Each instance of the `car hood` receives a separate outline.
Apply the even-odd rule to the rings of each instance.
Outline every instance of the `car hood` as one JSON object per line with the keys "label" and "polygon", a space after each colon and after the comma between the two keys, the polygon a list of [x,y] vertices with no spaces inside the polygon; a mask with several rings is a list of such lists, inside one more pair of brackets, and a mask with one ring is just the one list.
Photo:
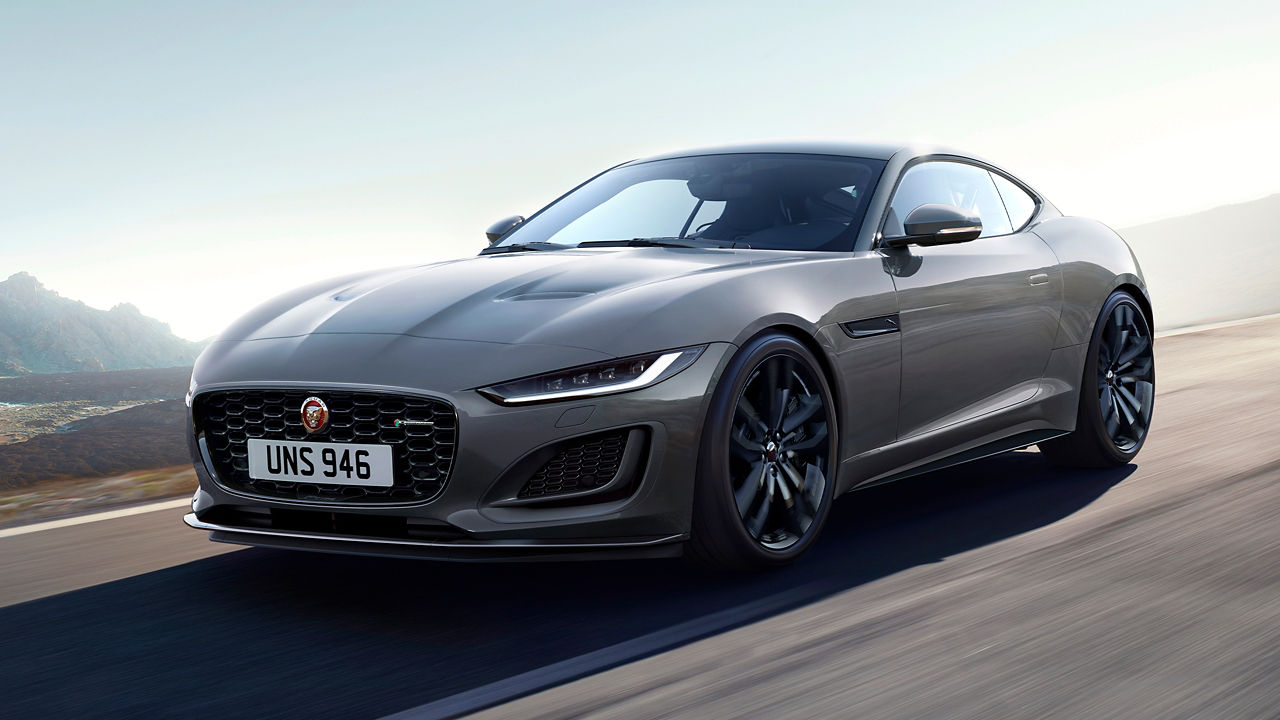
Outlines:
{"label": "car hood", "polygon": [[[381,334],[491,343],[561,345],[613,354],[628,343],[619,341],[643,322],[649,327],[682,324],[679,299],[720,279],[768,266],[805,261],[805,254],[768,251],[667,248],[597,248],[487,255],[435,264],[368,273],[314,284],[266,303],[230,327],[219,340],[250,340],[344,333]],[[690,342],[730,340],[739,328],[725,328],[726,337],[698,337]]]}

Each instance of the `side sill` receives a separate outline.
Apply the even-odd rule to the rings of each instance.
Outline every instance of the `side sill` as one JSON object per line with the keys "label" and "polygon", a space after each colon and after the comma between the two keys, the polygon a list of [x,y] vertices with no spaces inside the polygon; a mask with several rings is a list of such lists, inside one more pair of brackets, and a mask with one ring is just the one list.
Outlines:
{"label": "side sill", "polygon": [[998,440],[897,473],[850,488],[850,492],[916,476],[1012,451],[1023,449],[1032,445],[1069,434],[1069,431],[1055,430],[1033,430],[1020,433]]}

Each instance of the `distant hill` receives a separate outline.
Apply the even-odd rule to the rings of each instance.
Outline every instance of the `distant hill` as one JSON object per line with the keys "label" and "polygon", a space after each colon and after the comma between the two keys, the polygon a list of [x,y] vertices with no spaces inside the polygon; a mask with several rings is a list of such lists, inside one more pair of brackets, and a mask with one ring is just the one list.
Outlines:
{"label": "distant hill", "polygon": [[164,399],[182,399],[187,391],[191,374],[191,367],[158,368],[90,373],[35,374],[18,377],[0,378],[0,403],[51,403],[73,401],[88,401],[104,403],[125,402],[147,402]]}
{"label": "distant hill", "polygon": [[165,323],[145,316],[133,305],[123,304],[106,311],[91,308],[81,302],[65,298],[46,288],[30,274],[20,272],[0,283],[0,376],[39,373],[77,372],[191,366],[201,345],[175,337]]}
{"label": "distant hill", "polygon": [[1201,212],[1141,225],[1119,231],[1135,251],[1150,287],[1157,327],[1168,328],[1280,312],[1280,193],[1254,201],[1224,206]]}

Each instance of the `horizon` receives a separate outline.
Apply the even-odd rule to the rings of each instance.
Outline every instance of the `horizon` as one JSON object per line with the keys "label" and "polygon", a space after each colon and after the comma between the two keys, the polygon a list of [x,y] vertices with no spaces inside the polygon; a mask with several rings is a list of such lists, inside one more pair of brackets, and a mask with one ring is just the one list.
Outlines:
{"label": "horizon", "polygon": [[[25,270],[62,295],[99,309],[130,303],[185,338],[209,338],[254,305],[309,277],[438,261],[474,254],[484,246],[482,230],[500,216],[530,213],[606,166],[665,150],[780,136],[904,139],[953,146],[990,159],[1035,187],[1064,211],[1123,229],[1280,193],[1269,172],[1280,160],[1280,95],[1257,92],[1255,79],[1280,73],[1280,6],[1249,1],[1206,5],[1186,0],[1169,4],[1083,2],[1069,8],[944,5],[866,9],[836,3],[800,2],[766,10],[729,3],[653,3],[642,12],[570,2],[504,7],[502,24],[484,6],[438,8],[405,2],[380,5],[378,12],[297,4],[176,7],[158,2],[83,7],[73,14],[40,5],[0,9],[0,88],[9,101],[0,161],[0,277]],[[714,43],[704,47],[693,40],[701,28],[716,28]]]}
{"label": "horizon", "polygon": [[[166,318],[149,314],[143,311],[134,303],[124,300],[108,307],[102,307],[91,304],[47,284],[36,274],[26,270],[18,269],[5,275],[0,271],[0,276],[5,277],[0,282],[7,282],[20,275],[26,275],[33,278],[39,285],[65,299],[80,303],[91,309],[106,312],[122,306],[131,307],[146,316],[162,323],[178,338],[186,341],[203,345],[215,339],[221,330],[199,338],[188,337],[177,333]],[[1203,214],[1239,205],[1245,205],[1263,201],[1280,195],[1279,191],[1255,198],[1226,203],[1181,214],[1157,218],[1123,228],[1117,229],[1122,235],[1129,230],[1161,222]],[[398,267],[412,267],[446,261],[455,258],[443,258],[419,263],[408,263]],[[388,266],[389,269],[398,266]]]}

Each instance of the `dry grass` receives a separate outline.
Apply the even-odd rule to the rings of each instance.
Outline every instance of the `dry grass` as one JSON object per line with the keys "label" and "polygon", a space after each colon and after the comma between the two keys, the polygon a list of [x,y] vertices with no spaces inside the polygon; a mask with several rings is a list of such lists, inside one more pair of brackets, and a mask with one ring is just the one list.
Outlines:
{"label": "dry grass", "polygon": [[196,484],[194,473],[187,461],[185,408],[179,399],[186,389],[190,368],[172,368],[98,373],[73,373],[0,379],[0,525],[26,523],[100,509],[192,493]]}
{"label": "dry grass", "polygon": [[82,478],[47,481],[28,488],[0,490],[0,526],[28,523],[146,501],[189,495],[195,490],[197,483],[194,471],[188,464],[170,467],[128,473],[105,478]]}

